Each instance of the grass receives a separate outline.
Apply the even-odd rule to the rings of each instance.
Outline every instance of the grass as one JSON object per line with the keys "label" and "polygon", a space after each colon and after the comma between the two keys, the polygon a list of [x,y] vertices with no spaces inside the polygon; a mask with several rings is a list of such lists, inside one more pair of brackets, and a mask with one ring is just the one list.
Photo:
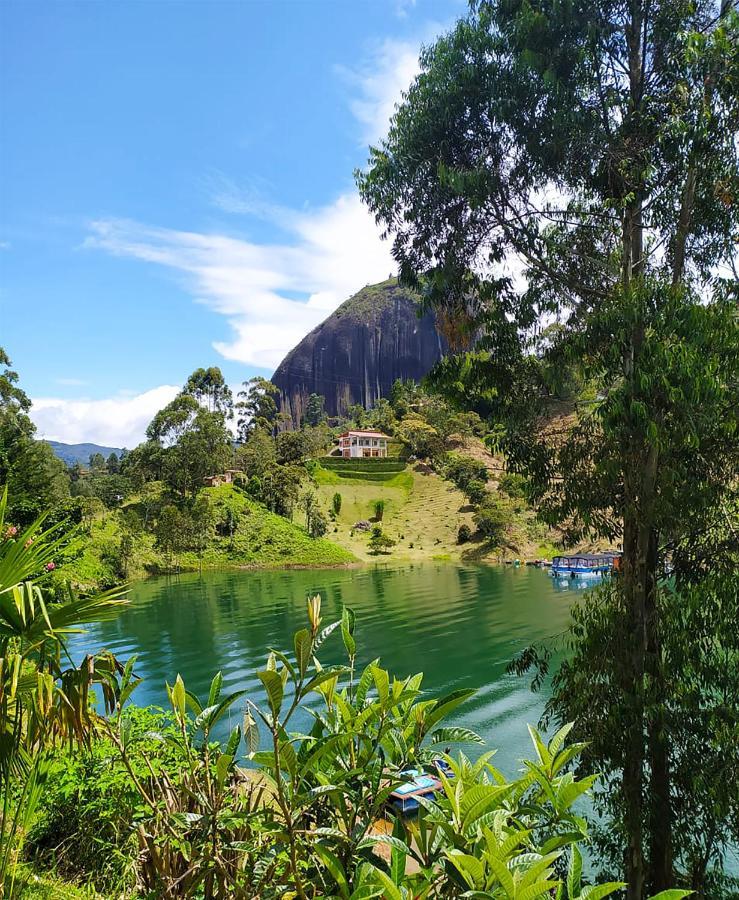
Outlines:
{"label": "grass", "polygon": [[21,896],[26,900],[101,900],[101,896],[91,886],[78,886],[62,880],[49,872],[43,872],[25,864],[20,864],[16,881],[26,885]]}
{"label": "grass", "polygon": [[336,472],[321,468],[315,469],[314,476],[322,505],[329,509],[334,492],[342,495],[341,511],[334,524],[335,531],[329,531],[329,536],[361,560],[368,561],[378,559],[368,549],[368,533],[351,529],[360,520],[373,521],[375,501],[381,499],[386,502],[381,526],[388,535],[398,542],[389,555],[381,559],[459,559],[463,549],[456,544],[458,527],[464,522],[472,526],[472,514],[463,495],[453,486],[433,473],[426,474],[421,466],[406,466],[404,470],[379,483],[358,473],[353,477],[343,477]]}
{"label": "grass", "polygon": [[[382,523],[383,530],[398,543],[383,559],[497,561],[510,557],[526,559],[550,557],[556,553],[552,532],[544,525],[536,521],[533,511],[522,501],[517,502],[514,520],[509,530],[505,547],[494,547],[489,542],[477,540],[461,545],[456,542],[459,526],[466,523],[474,533],[473,509],[459,490],[422,464],[408,465],[398,474],[382,473],[378,479],[369,467],[375,461],[343,460],[346,465],[316,466],[313,476],[322,506],[329,511],[334,492],[342,496],[341,510],[328,535],[361,560],[370,561],[378,558],[369,552],[367,532],[352,529],[359,520],[374,522],[374,503],[381,498],[386,502]],[[496,489],[494,479],[489,486]]]}

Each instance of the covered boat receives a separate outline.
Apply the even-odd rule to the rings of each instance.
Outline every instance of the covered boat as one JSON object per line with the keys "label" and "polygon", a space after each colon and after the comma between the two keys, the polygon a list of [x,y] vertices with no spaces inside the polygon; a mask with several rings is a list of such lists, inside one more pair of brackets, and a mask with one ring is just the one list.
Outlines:
{"label": "covered boat", "polygon": [[417,812],[420,805],[418,798],[427,796],[432,799],[442,786],[439,778],[432,774],[416,769],[409,769],[400,773],[398,778],[408,779],[391,793],[389,799],[390,804],[401,814],[407,814]]}
{"label": "covered boat", "polygon": [[557,556],[553,558],[551,571],[554,576],[561,577],[590,576],[601,576],[620,569],[621,553],[603,553],[601,554],[575,554],[568,556]]}

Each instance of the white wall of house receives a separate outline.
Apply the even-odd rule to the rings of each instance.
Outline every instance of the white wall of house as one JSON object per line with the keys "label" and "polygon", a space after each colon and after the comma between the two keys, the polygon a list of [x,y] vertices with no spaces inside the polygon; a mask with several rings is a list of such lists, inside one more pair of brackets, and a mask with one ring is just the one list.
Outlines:
{"label": "white wall of house", "polygon": [[347,438],[342,438],[341,443],[341,447],[343,455],[353,458],[359,458],[367,456],[382,457],[387,457],[387,443],[386,439],[358,437],[352,436]]}

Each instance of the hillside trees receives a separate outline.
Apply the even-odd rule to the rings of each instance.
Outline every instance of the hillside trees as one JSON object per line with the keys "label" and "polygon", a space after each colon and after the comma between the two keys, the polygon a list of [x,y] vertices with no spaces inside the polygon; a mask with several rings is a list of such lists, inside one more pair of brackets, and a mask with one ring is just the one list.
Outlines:
{"label": "hillside trees", "polygon": [[166,482],[172,490],[186,496],[203,485],[204,476],[225,470],[231,459],[231,435],[226,425],[226,414],[218,408],[211,410],[201,405],[193,394],[183,392],[156,414],[147,429],[149,448],[138,453],[133,450],[129,466],[139,465],[153,472]]}
{"label": "hillside trees", "polygon": [[[701,529],[735,483],[725,473],[736,470],[736,284],[717,276],[730,263],[739,219],[737,154],[739,50],[737,13],[732,3],[633,0],[628,6],[597,2],[581,7],[548,2],[510,4],[493,0],[473,4],[472,14],[421,55],[421,71],[394,117],[387,140],[371,151],[370,168],[359,176],[361,194],[390,233],[403,280],[421,289],[458,354],[440,369],[451,395],[486,404],[506,423],[505,449],[512,469],[521,471],[547,522],[563,524],[572,535],[623,541],[622,609],[629,641],[613,662],[627,673],[618,712],[626,746],[620,785],[625,869],[630,900],[670,885],[674,875],[672,781],[677,750],[663,724],[669,689],[663,659],[658,583],[666,552]],[[604,393],[578,409],[574,425],[554,440],[542,427],[548,391],[546,371],[559,360],[576,364],[585,381],[598,380]],[[542,345],[536,330],[554,316],[564,327]],[[525,269],[525,285],[508,277],[502,262],[514,259]],[[703,575],[715,563],[704,558]],[[475,337],[475,351],[463,352]]]}
{"label": "hillside trees", "polygon": [[238,393],[239,400],[236,404],[238,435],[240,441],[245,442],[256,428],[261,428],[270,433],[274,432],[278,416],[278,412],[276,399],[279,394],[279,390],[272,382],[259,376],[255,377],[243,383],[243,390]]}
{"label": "hillside trees", "polygon": [[70,494],[69,478],[62,462],[56,457],[48,444],[35,438],[35,428],[28,414],[32,402],[18,384],[18,375],[11,367],[11,360],[0,346],[0,430],[0,486],[8,487],[11,499],[8,514],[16,523],[28,525],[44,510],[62,503]]}
{"label": "hillside trees", "polygon": [[190,375],[183,389],[183,393],[194,396],[200,404],[205,406],[211,412],[220,412],[230,419],[233,414],[233,400],[232,393],[219,367],[209,367],[208,369],[198,368]]}
{"label": "hillside trees", "polygon": [[312,426],[316,426],[322,423],[326,419],[325,404],[325,397],[312,392],[309,397],[306,406],[306,410],[304,420],[307,425]]}

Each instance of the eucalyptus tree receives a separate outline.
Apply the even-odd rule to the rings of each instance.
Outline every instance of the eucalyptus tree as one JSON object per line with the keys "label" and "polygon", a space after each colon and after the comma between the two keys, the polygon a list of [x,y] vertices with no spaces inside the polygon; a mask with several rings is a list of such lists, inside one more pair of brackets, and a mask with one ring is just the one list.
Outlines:
{"label": "eucalyptus tree", "polygon": [[231,443],[232,439],[225,420],[225,412],[207,409],[191,394],[181,393],[155,415],[147,429],[147,452],[141,454],[141,462],[145,461],[144,457],[155,463],[163,478],[173,490],[181,492],[184,496],[202,486],[204,477],[215,472],[221,472],[230,461],[232,453]]}
{"label": "eucalyptus tree", "polygon": [[[662,721],[661,655],[657,581],[666,548],[700,527],[732,483],[726,476],[736,464],[736,281],[729,279],[738,224],[739,21],[733,2],[632,0],[628,3],[485,0],[421,56],[421,70],[393,117],[388,138],[372,150],[368,170],[357,175],[362,195],[390,235],[403,281],[422,290],[457,356],[443,363],[439,377],[461,400],[482,400],[506,420],[505,446],[512,466],[528,476],[533,496],[547,520],[564,524],[572,535],[623,541],[623,611],[630,646],[620,655],[623,672],[620,711],[625,745],[622,779],[629,898],[642,898],[647,880],[657,889],[667,887],[673,876],[670,742]],[[574,361],[602,386],[601,394],[556,435],[547,427],[543,363]],[[563,325],[554,338],[537,340],[540,330],[555,319]]]}
{"label": "eucalyptus tree", "polygon": [[182,392],[193,396],[211,412],[217,411],[222,413],[229,419],[233,414],[233,398],[232,393],[219,367],[210,367],[205,369],[201,367],[195,370],[189,377]]}
{"label": "eucalyptus tree", "polygon": [[243,383],[243,390],[238,393],[239,401],[236,405],[238,433],[240,441],[245,442],[256,428],[261,428],[273,434],[278,416],[277,397],[280,391],[272,382],[260,376],[256,376]]}

